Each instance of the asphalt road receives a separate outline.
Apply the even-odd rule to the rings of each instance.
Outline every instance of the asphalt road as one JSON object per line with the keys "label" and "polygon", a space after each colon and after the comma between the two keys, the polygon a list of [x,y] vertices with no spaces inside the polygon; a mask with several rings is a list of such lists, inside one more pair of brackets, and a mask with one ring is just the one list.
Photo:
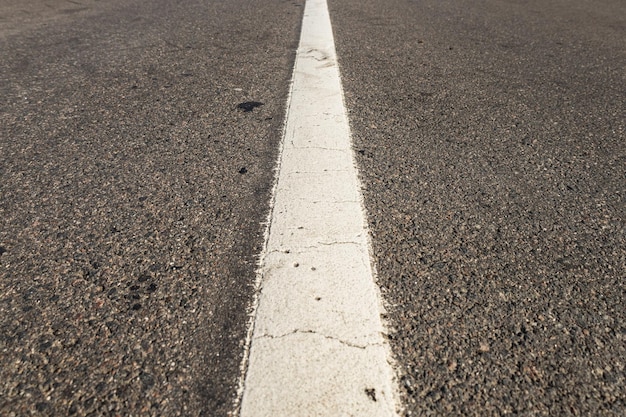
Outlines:
{"label": "asphalt road", "polygon": [[[106,1],[0,1],[0,204],[0,416],[55,415],[224,415],[233,408],[247,326],[247,314],[267,211],[302,11],[302,1],[168,1],[164,0]],[[247,102],[259,102],[263,106],[240,106]]]}
{"label": "asphalt road", "polygon": [[[224,416],[233,411],[258,255],[260,251],[302,11],[303,0],[109,0],[0,1],[0,415],[189,415]],[[387,316],[405,415],[561,415],[620,416],[626,414],[626,49],[626,6],[622,0],[412,0],[329,0],[356,154],[363,181],[378,280],[388,312]]]}
{"label": "asphalt road", "polygon": [[626,4],[619,0],[586,1],[420,0],[359,1],[329,0],[348,109],[363,180],[379,280],[389,311],[392,347],[398,362],[403,397],[408,415],[556,415],[621,416],[626,414],[626,54]]}

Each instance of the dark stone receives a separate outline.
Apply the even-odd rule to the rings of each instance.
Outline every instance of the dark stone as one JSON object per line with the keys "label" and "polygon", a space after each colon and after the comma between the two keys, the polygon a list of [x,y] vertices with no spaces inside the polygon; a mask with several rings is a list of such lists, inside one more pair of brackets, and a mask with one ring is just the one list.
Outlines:
{"label": "dark stone", "polygon": [[244,111],[245,112],[251,112],[257,107],[264,105],[265,104],[261,102],[252,101],[248,102],[244,102],[237,105],[237,108]]}

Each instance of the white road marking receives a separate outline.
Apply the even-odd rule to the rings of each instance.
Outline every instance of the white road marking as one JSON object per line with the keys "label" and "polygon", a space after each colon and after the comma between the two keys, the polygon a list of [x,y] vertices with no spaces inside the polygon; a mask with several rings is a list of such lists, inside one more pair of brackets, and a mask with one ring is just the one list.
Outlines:
{"label": "white road marking", "polygon": [[358,177],[353,158],[348,121],[344,105],[332,30],[325,0],[307,0],[295,66],[272,210],[268,227],[266,245],[261,261],[254,324],[252,330],[240,408],[240,417],[323,416],[395,416],[397,395],[381,318],[382,309],[369,258],[368,237]]}

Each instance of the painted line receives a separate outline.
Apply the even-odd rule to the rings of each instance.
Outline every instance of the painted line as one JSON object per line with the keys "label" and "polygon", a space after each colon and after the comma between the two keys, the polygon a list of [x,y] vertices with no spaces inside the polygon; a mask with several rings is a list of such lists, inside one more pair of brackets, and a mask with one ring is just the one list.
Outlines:
{"label": "painted line", "polygon": [[258,277],[254,321],[243,367],[245,375],[241,389],[240,417],[321,416],[397,416],[397,394],[388,346],[384,338],[385,330],[380,318],[382,309],[369,258],[369,243],[359,181],[353,158],[348,120],[344,104],[332,31],[326,0],[307,0],[302,25],[301,39],[296,58],[272,208]]}

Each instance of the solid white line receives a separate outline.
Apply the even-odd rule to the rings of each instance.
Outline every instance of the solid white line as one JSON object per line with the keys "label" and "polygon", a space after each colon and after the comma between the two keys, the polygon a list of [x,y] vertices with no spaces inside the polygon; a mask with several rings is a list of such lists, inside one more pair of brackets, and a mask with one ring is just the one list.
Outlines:
{"label": "solid white line", "polygon": [[396,416],[396,392],[388,349],[383,336],[385,332],[380,316],[382,310],[369,259],[368,238],[359,181],[353,158],[348,121],[344,105],[332,30],[325,0],[307,0],[293,77],[271,216],[268,227],[266,246],[261,259],[255,317],[250,340],[240,411],[241,417],[322,416]]}

